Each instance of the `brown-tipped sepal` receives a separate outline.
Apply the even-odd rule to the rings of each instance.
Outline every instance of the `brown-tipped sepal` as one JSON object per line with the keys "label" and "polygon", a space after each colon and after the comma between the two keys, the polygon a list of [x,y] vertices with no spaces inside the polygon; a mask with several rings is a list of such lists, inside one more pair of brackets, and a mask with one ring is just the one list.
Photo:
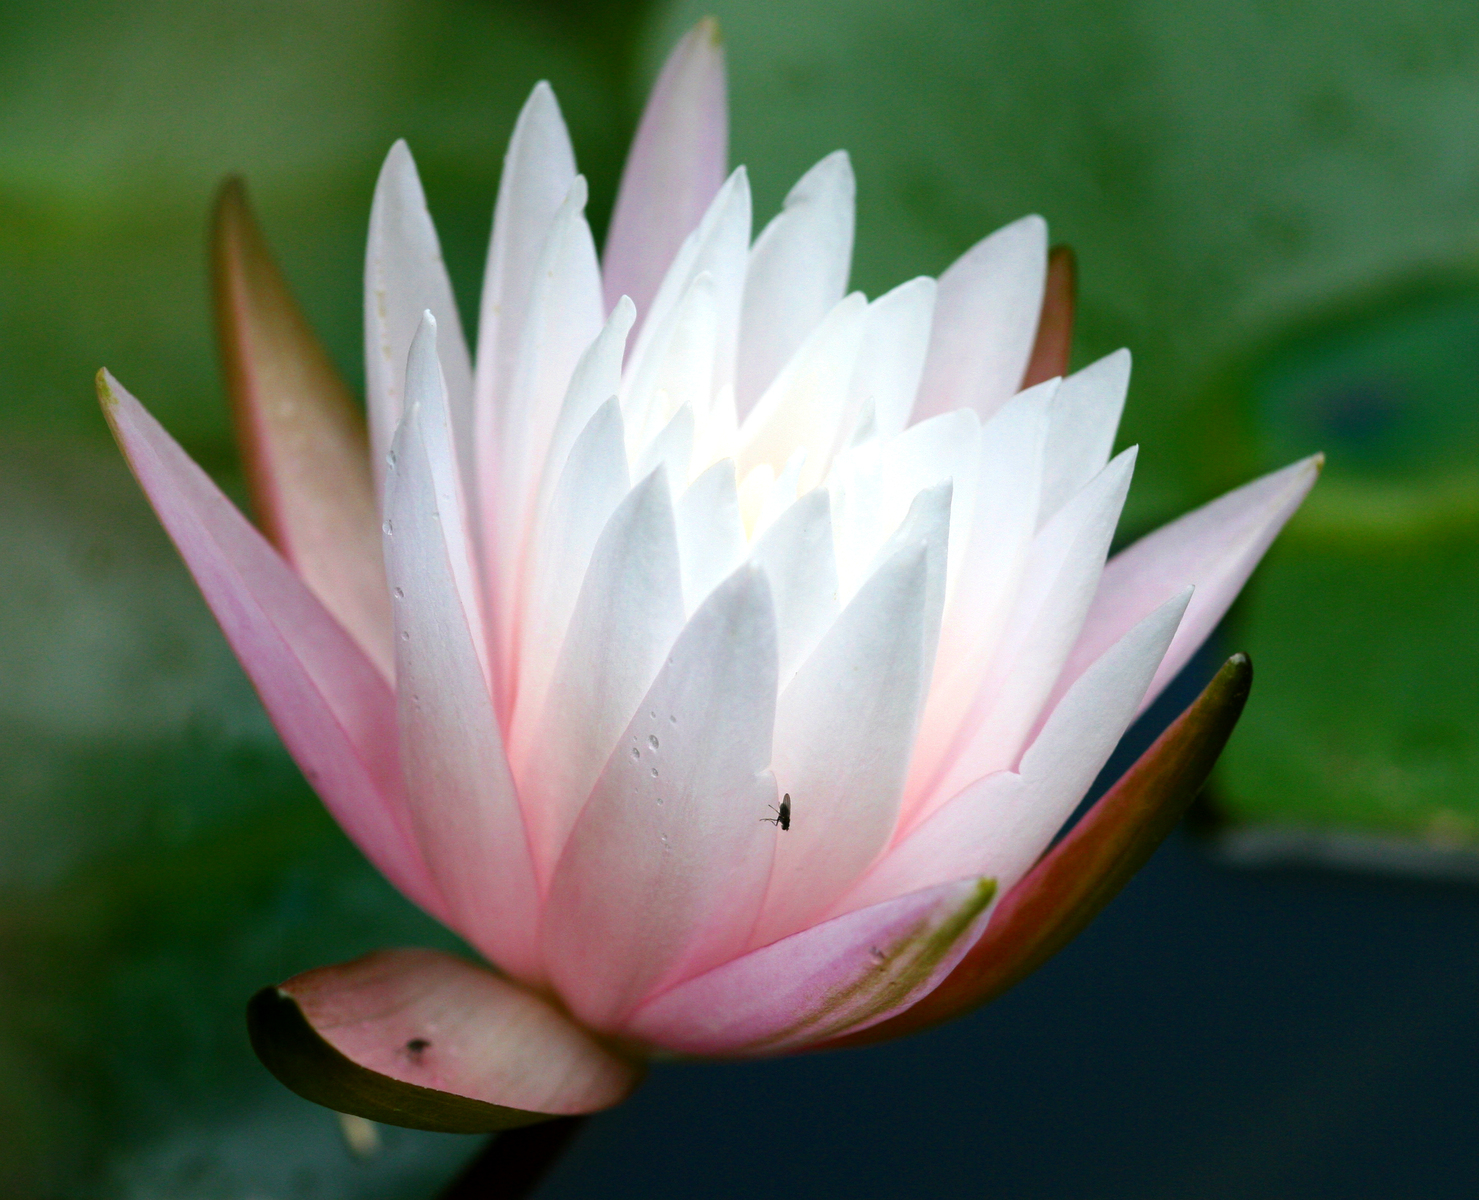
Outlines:
{"label": "brown-tipped sepal", "polygon": [[1232,656],[1198,697],[1059,843],[1051,849],[1001,901],[984,933],[947,979],[910,1009],[853,1037],[833,1041],[834,1046],[880,1041],[941,1023],[997,997],[1046,962],[1080,933],[1123,887],[1173,829],[1204,784],[1243,710],[1251,686],[1252,667],[1246,654]]}
{"label": "brown-tipped sepal", "polygon": [[1077,272],[1075,255],[1070,247],[1061,244],[1049,252],[1044,295],[1034,346],[1022,382],[1024,389],[1053,378],[1068,375],[1076,302]]}

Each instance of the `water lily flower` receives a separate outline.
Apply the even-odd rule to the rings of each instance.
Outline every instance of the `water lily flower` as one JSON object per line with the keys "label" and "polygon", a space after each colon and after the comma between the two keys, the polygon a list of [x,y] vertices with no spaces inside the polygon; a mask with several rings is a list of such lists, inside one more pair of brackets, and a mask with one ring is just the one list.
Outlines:
{"label": "water lily flower", "polygon": [[399,949],[299,976],[258,995],[249,1012],[257,1052],[290,1087],[343,1111],[430,1128],[474,1131],[602,1108],[628,1093],[650,1055],[753,1056],[891,1035],[953,1016],[1007,987],[1080,929],[1165,834],[1209,770],[1248,692],[1247,659],[1233,658],[1200,699],[1067,837],[1052,845],[1128,726],[1204,641],[1318,473],[1313,458],[1245,486],[1106,559],[1136,454],[1110,456],[1131,367],[1123,350],[1066,377],[1072,263],[1048,252],[1045,222],[1029,216],[985,238],[937,279],[915,278],[872,300],[847,289],[854,228],[854,175],[842,152],[811,168],[755,239],[745,170],[728,173],[723,52],[709,22],[680,43],[658,79],[629,156],[602,256],[598,257],[569,140],[550,87],[536,86],[514,128],[499,188],[472,358],[409,148],[393,146],[374,192],[365,275],[366,424],[287,292],[234,184],[223,192],[216,235],[217,316],[260,533],[110,375],[100,374],[101,399],[119,442],[302,770],[351,839],[406,896],[455,931],[496,969],[437,952]]}

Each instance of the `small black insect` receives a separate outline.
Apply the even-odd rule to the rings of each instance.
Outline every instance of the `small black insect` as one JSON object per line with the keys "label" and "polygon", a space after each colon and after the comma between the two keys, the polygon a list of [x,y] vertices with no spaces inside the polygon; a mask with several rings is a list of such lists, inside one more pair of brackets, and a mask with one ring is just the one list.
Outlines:
{"label": "small black insect", "polygon": [[424,1038],[416,1037],[407,1041],[404,1048],[413,1061],[418,1063],[425,1051],[429,1048],[431,1043]]}
{"label": "small black insect", "polygon": [[789,830],[791,818],[791,798],[789,793],[785,794],[779,807],[771,806],[777,815],[772,818],[761,818],[761,820],[778,826],[783,831]]}

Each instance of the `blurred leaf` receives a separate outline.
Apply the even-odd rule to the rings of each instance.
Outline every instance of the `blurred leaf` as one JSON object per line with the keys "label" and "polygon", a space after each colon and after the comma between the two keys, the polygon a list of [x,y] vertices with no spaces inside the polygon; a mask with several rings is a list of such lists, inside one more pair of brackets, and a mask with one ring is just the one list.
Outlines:
{"label": "blurred leaf", "polygon": [[227,418],[216,376],[204,260],[205,224],[213,191],[228,172],[245,175],[289,280],[349,380],[360,380],[363,238],[375,173],[394,138],[407,137],[417,156],[463,305],[475,304],[502,155],[517,112],[537,79],[553,81],[599,204],[613,191],[630,117],[607,60],[613,48],[577,37],[586,27],[572,12],[562,24],[536,5],[449,0],[378,0],[347,7],[332,0],[188,3],[183,0],[91,0],[62,6],[19,0],[0,15],[0,272],[8,282],[0,297],[0,422],[102,436],[87,382],[105,364],[141,396],[188,448],[226,459]]}

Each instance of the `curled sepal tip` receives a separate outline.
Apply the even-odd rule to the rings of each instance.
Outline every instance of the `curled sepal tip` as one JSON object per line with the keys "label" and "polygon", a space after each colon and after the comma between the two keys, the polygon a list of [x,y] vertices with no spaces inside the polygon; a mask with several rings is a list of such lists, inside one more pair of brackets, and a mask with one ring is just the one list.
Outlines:
{"label": "curled sepal tip", "polygon": [[247,1005],[248,1028],[254,1051],[278,1080],[303,1097],[332,1109],[389,1124],[441,1132],[482,1133],[597,1111],[622,1101],[641,1080],[642,1066],[612,1052],[540,998],[487,969],[436,951],[400,949],[377,952],[343,964],[313,970],[258,992]]}
{"label": "curled sepal tip", "polygon": [[1150,857],[1180,819],[1205,782],[1243,710],[1252,683],[1252,664],[1245,654],[1231,656],[1199,696],[1057,845],[1004,897],[981,938],[945,981],[910,1010],[854,1036],[831,1042],[833,1046],[880,1041],[941,1023],[1000,995],[1049,960],[1087,926]]}

